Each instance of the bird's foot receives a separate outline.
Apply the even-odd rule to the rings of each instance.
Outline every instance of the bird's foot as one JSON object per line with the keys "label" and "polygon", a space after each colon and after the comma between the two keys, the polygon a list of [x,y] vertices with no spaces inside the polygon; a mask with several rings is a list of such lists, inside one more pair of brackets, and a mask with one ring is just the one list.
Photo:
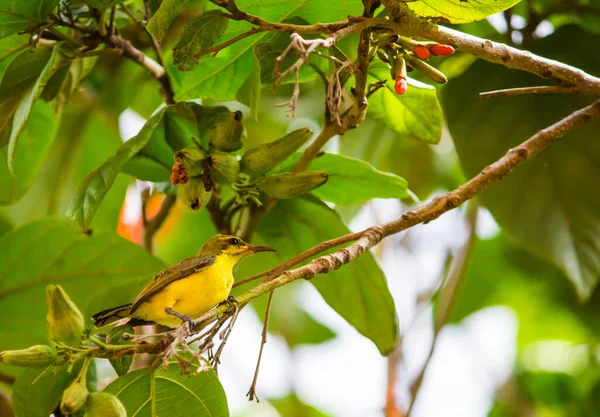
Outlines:
{"label": "bird's foot", "polygon": [[177,312],[170,308],[166,308],[165,311],[167,314],[172,315],[180,319],[183,323],[187,323],[188,325],[188,331],[192,331],[195,325],[194,320],[190,317],[186,315]]}

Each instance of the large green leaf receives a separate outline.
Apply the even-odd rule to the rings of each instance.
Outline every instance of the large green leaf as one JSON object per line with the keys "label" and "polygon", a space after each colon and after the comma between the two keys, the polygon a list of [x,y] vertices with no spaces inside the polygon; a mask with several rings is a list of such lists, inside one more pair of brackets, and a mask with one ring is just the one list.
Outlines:
{"label": "large green leaf", "polygon": [[414,12],[420,16],[450,23],[466,23],[480,20],[492,15],[503,11],[518,3],[521,0],[481,0],[474,2],[459,0],[461,1],[437,0],[418,0],[420,1],[408,2],[406,3]]}
{"label": "large green leaf", "polygon": [[190,3],[194,2],[194,0],[163,0],[160,4],[159,8],[149,21],[147,27],[148,31],[156,40],[161,41],[174,18]]}
{"label": "large green leaf", "polygon": [[152,417],[156,416],[169,417],[191,416],[198,417],[206,416],[213,417],[229,417],[229,412],[226,396],[217,376],[213,370],[196,373],[198,367],[196,362],[189,366],[190,375],[182,374],[179,363],[173,360],[165,371],[162,367],[155,370],[149,368],[133,371],[119,378],[103,390],[117,396],[123,404],[129,416],[142,417]]}
{"label": "large green leaf", "polygon": [[[318,290],[329,305],[362,334],[372,340],[384,356],[391,353],[396,345],[398,336],[398,322],[394,302],[387,286],[386,278],[369,251],[349,264],[330,274],[317,276],[310,281]],[[297,198],[280,201],[275,208],[264,217],[259,226],[258,233],[270,246],[277,249],[281,257],[287,259],[326,240],[350,233],[337,214],[323,203],[313,198]]]}
{"label": "large green leaf", "polygon": [[4,1],[0,6],[0,38],[16,33],[28,28],[30,25],[44,22],[48,15],[59,2],[59,0],[20,0],[18,1]]}
{"label": "large green leaf", "polygon": [[[35,102],[42,94],[52,76],[57,73],[60,69],[65,67],[71,62],[65,56],[61,50],[62,43],[58,43],[54,47],[51,55],[43,70],[33,85],[22,98],[15,110],[13,120],[13,124],[9,140],[8,157],[8,167],[12,174],[16,176],[16,171],[15,167],[20,164],[19,158],[23,157],[27,159],[29,155],[36,151],[32,149],[24,149],[23,145],[19,146],[19,139],[20,135],[25,128],[33,108]],[[29,146],[34,147],[46,146],[37,141],[34,143],[30,143]],[[46,139],[54,140],[54,136]],[[31,170],[36,168],[28,166]]]}
{"label": "large green leaf", "polygon": [[[88,318],[94,313],[88,305],[90,294],[107,290],[119,284],[139,282],[138,290],[157,272],[164,267],[163,263],[154,258],[142,248],[109,231],[98,231],[91,236],[81,233],[75,224],[58,218],[43,218],[9,232],[0,237],[0,332],[3,336],[0,342],[0,350],[24,348],[31,345],[46,343],[47,337],[45,318],[47,311],[45,289],[48,284],[60,284]],[[123,296],[113,294],[112,303],[122,301]],[[107,308],[113,305],[104,305],[100,308]]]}
{"label": "large green leaf", "polygon": [[193,102],[180,102],[175,105],[167,106],[162,119],[155,129],[146,145],[123,167],[123,171],[144,180],[157,182],[168,181],[174,161],[173,154],[177,151],[186,147],[195,146],[193,139],[207,137],[209,130],[228,117],[230,112],[225,106],[203,106]]}
{"label": "large green leaf", "polygon": [[[346,205],[363,203],[375,198],[405,198],[409,197],[407,181],[397,175],[377,170],[367,162],[337,154],[330,154],[326,153],[313,160],[309,167],[310,170],[318,170],[325,171],[330,175],[328,182],[311,192],[321,199],[332,203]],[[284,170],[289,170],[302,154],[298,153],[288,160],[292,162]]]}
{"label": "large green leaf", "polygon": [[403,137],[420,140],[437,145],[441,139],[442,129],[442,116],[441,107],[438,101],[435,88],[426,84],[410,79],[407,93],[403,95],[396,94],[394,90],[394,80],[391,79],[387,65],[381,62],[374,62],[369,69],[369,76],[370,82],[382,80],[387,80],[385,86],[373,94],[369,99],[368,115],[385,126],[394,130]]}
{"label": "large green leaf", "polygon": [[229,20],[220,10],[210,10],[196,17],[185,26],[177,43],[173,50],[173,61],[179,70],[184,71],[188,71],[194,68],[197,63],[197,59],[193,57],[200,52],[211,47],[214,43],[224,32],[228,26]]}
{"label": "large green leaf", "polygon": [[[18,226],[34,218],[51,215],[64,216],[70,201],[73,197],[78,183],[91,171],[112,155],[122,144],[118,129],[118,117],[100,111],[97,105],[77,99],[64,110],[57,136],[32,186],[20,200],[12,205],[1,208],[1,211]],[[130,178],[124,174],[120,174],[103,201],[90,226],[116,230],[118,219]]]}
{"label": "large green leaf", "polygon": [[[253,66],[253,47],[260,42],[267,40],[270,35],[266,33],[260,33],[237,42],[219,53],[217,57],[206,56],[200,59],[197,66],[191,71],[185,72],[179,72],[171,63],[166,66],[175,87],[177,99],[209,98],[220,101],[227,101],[234,100],[237,92],[251,73]],[[258,15],[267,20],[279,22],[294,16],[301,16],[309,22],[326,22],[335,21],[346,18],[350,14],[356,15],[362,13],[362,2],[358,0],[349,0],[342,3],[313,0],[303,0],[292,2],[273,2],[269,0],[243,0],[236,3],[243,10],[251,14]],[[216,43],[220,43],[248,31],[252,26],[246,21],[231,21],[225,33]]]}
{"label": "large green leaf", "polygon": [[0,87],[0,146],[8,144],[12,127],[12,123],[13,117],[21,99],[38,78],[45,67],[51,55],[51,50],[43,48],[37,48],[32,52],[28,50],[23,51],[12,57],[7,64],[1,78]]}
{"label": "large green leaf", "polygon": [[[564,271],[574,285],[580,297],[586,299],[597,284],[600,274],[600,193],[594,192],[600,179],[597,161],[600,157],[600,144],[597,140],[600,122],[594,121],[567,133],[563,139],[525,163],[509,176],[482,194],[483,201],[503,228],[534,252],[551,261]],[[477,96],[478,92],[504,88],[539,84],[539,79],[528,74],[508,70],[492,64],[477,62],[448,86],[444,99],[447,120],[463,167],[468,176],[474,176],[488,164],[496,160],[506,152],[538,131],[566,116],[571,112],[590,103],[591,98],[575,95],[534,95],[500,98],[482,101]],[[596,57],[586,53],[586,46],[600,43],[600,37],[588,34],[575,27],[564,27],[533,47],[543,55],[576,65],[583,69],[598,72]],[[563,51],[559,57],[554,51]]]}
{"label": "large green leaf", "polygon": [[126,142],[109,158],[101,165],[89,173],[83,181],[78,185],[75,196],[71,202],[67,211],[67,215],[79,224],[84,231],[87,231],[96,211],[100,205],[104,197],[112,186],[118,174],[128,161],[140,151],[149,142],[157,127],[161,121],[165,110],[163,108],[150,119],[146,123],[137,135]]}
{"label": "large green leaf", "polygon": [[27,369],[19,374],[13,387],[12,401],[15,412],[18,417],[48,417],[58,407],[63,392],[67,387],[77,376],[82,364],[81,361],[75,365],[71,373],[67,373],[68,363],[62,366],[48,371],[36,369]]}
{"label": "large green leaf", "polygon": [[59,123],[58,118],[54,112],[51,105],[42,101],[36,101],[34,105],[24,130],[21,133],[15,152],[16,156],[13,161],[13,169],[15,176],[8,169],[8,146],[0,147],[0,203],[4,204],[16,202],[33,184],[40,170],[42,163],[48,152],[55,138]]}
{"label": "large green leaf", "polygon": [[4,75],[5,70],[17,53],[24,49],[28,47],[27,38],[16,35],[13,35],[0,39],[0,84],[1,86],[1,81]]}

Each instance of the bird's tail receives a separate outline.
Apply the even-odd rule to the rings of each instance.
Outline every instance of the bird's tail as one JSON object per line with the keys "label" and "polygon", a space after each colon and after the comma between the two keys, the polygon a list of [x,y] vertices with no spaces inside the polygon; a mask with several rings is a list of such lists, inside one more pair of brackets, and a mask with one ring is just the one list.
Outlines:
{"label": "bird's tail", "polygon": [[99,312],[92,316],[94,323],[93,323],[95,327],[102,327],[110,324],[114,322],[128,317],[131,308],[131,304],[127,304],[121,306],[115,307]]}

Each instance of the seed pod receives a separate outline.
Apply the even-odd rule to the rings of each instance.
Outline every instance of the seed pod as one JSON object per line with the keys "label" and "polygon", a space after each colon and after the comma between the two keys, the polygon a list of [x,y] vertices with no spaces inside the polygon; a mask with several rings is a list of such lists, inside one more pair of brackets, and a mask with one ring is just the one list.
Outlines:
{"label": "seed pod", "polygon": [[241,171],[249,175],[251,179],[255,179],[268,172],[291,155],[312,137],[312,132],[306,128],[302,128],[289,133],[283,137],[272,142],[251,149],[244,154],[240,162]]}
{"label": "seed pod", "polygon": [[246,138],[247,134],[246,130],[242,123],[242,111],[237,111],[231,113],[228,119],[217,126],[213,131],[210,141],[219,151],[232,152],[241,149]]}
{"label": "seed pod", "polygon": [[176,162],[180,162],[191,177],[201,175],[203,167],[203,161],[207,154],[201,149],[197,147],[188,147],[175,152],[174,157]]}
{"label": "seed pod", "polygon": [[430,58],[431,54],[430,50],[425,46],[420,44],[415,46],[412,50],[415,54],[417,56],[422,60],[426,60]]}
{"label": "seed pod", "polygon": [[429,51],[433,54],[437,56],[447,56],[452,55],[455,51],[453,47],[449,45],[439,44],[435,44],[429,47]]}
{"label": "seed pod", "polygon": [[394,77],[395,83],[395,92],[400,95],[404,95],[407,90],[407,69],[405,60],[402,56],[398,55],[395,59],[392,69]]}
{"label": "seed pod", "polygon": [[281,199],[287,199],[304,194],[326,183],[328,179],[328,174],[323,171],[304,171],[306,172],[293,173],[287,172],[268,176],[256,187],[260,190],[273,197]]}
{"label": "seed pod", "polygon": [[51,339],[57,342],[74,343],[78,343],[81,339],[84,328],[84,319],[82,314],[60,285],[48,285],[46,289],[46,295],[48,307],[48,312],[46,317],[48,332]]}
{"label": "seed pod", "polygon": [[240,164],[236,157],[224,152],[215,152],[210,157],[211,174],[214,181],[220,184],[231,184],[235,182],[238,176],[240,169]]}
{"label": "seed pod", "polygon": [[121,401],[114,395],[104,392],[95,392],[89,394],[85,407],[85,412],[84,417],[127,417],[127,413]]}
{"label": "seed pod", "polygon": [[77,412],[86,402],[89,392],[85,385],[78,379],[77,379],[64,391],[62,397],[60,406],[60,410],[62,414],[67,415],[73,414]]}
{"label": "seed pod", "polygon": [[51,365],[55,360],[57,356],[55,350],[48,346],[44,345],[34,345],[27,349],[21,350],[11,350],[0,352],[0,363],[4,363],[4,364],[24,367],[39,368],[45,367]]}
{"label": "seed pod", "polygon": [[212,195],[212,191],[205,191],[202,177],[191,177],[186,184],[180,184],[178,187],[177,194],[183,203],[193,210],[197,210],[204,206],[209,202]]}
{"label": "seed pod", "polygon": [[408,62],[413,68],[418,70],[428,77],[433,81],[439,83],[444,84],[448,81],[444,74],[435,68],[417,58],[413,55],[408,55],[405,57]]}

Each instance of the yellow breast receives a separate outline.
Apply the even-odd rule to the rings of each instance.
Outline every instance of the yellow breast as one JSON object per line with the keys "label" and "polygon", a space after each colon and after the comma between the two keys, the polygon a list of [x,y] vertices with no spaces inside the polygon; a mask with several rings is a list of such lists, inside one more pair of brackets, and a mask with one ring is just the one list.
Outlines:
{"label": "yellow breast", "polygon": [[176,312],[196,319],[226,299],[229,295],[234,280],[233,275],[233,264],[226,255],[219,255],[214,264],[203,270],[173,282],[141,305],[134,313],[133,317],[151,321],[171,327],[175,327],[181,324],[181,319],[165,313],[165,308],[171,308]]}

